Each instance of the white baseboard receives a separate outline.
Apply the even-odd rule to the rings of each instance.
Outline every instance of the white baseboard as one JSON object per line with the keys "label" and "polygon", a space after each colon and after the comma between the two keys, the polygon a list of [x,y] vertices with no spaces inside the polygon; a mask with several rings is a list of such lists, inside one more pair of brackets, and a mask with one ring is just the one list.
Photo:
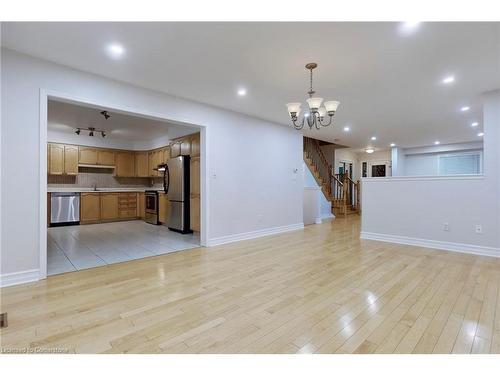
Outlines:
{"label": "white baseboard", "polygon": [[450,251],[485,256],[496,257],[500,257],[500,248],[481,246],[460,243],[440,241],[393,235],[383,234],[368,232],[361,232],[360,238],[363,239],[379,241],[416,246]]}
{"label": "white baseboard", "polygon": [[31,270],[23,271],[19,272],[4,274],[0,275],[0,287],[4,287],[31,282],[38,281],[39,279],[39,269],[33,269]]}
{"label": "white baseboard", "polygon": [[206,245],[210,247],[229,243],[245,240],[257,238],[291,231],[303,229],[305,224],[299,223],[290,225],[248,232],[233,235],[225,236],[209,239]]}

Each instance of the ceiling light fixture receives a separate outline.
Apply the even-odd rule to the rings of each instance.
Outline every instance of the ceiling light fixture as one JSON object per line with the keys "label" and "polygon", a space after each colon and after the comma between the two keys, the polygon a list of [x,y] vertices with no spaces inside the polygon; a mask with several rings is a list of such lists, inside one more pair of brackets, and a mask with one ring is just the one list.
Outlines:
{"label": "ceiling light fixture", "polygon": [[377,140],[377,137],[376,136],[372,136],[371,139],[373,141]]}
{"label": "ceiling light fixture", "polygon": [[111,116],[108,112],[107,110],[104,110],[100,112],[101,116],[102,114],[107,121]]}
{"label": "ceiling light fixture", "polygon": [[[309,63],[304,67],[310,71],[310,88],[308,92],[309,98],[306,100],[309,107],[309,111],[305,113],[301,121],[297,120],[300,112],[301,103],[290,103],[286,104],[293,125],[295,129],[302,130],[306,121],[310,130],[314,127],[318,130],[322,127],[328,126],[332,124],[333,117],[339,104],[339,101],[328,101],[324,102],[324,107],[321,107],[324,98],[316,97],[312,96],[316,93],[313,89],[313,70],[317,67],[317,63]],[[327,113],[329,117],[329,123],[324,123],[323,121]]]}
{"label": "ceiling light fixture", "polygon": [[482,132],[480,132],[476,135],[479,137],[483,137],[484,135],[484,133]]}
{"label": "ceiling light fixture", "polygon": [[471,127],[476,127],[480,124],[477,122],[473,122],[471,125]]}
{"label": "ceiling light fixture", "polygon": [[365,151],[365,152],[370,154],[374,152],[374,149],[372,148],[367,148]]}
{"label": "ceiling light fixture", "polygon": [[459,109],[463,112],[467,111],[471,108],[468,106],[464,106]]}
{"label": "ceiling light fixture", "polygon": [[439,145],[440,143],[440,141],[435,141],[434,143],[435,145]]}
{"label": "ceiling light fixture", "polygon": [[82,130],[87,131],[88,131],[88,135],[92,137],[94,136],[94,133],[101,133],[101,136],[104,138],[106,136],[106,132],[103,130],[97,129],[94,127],[90,127],[86,128],[77,128],[75,132],[78,135],[80,135]]}
{"label": "ceiling light fixture", "polygon": [[242,88],[240,88],[239,90],[238,88],[237,95],[240,96],[246,96],[247,92],[246,89]]}
{"label": "ceiling light fixture", "polygon": [[445,78],[442,81],[442,83],[447,84],[453,83],[455,80],[454,76],[449,76]]}
{"label": "ceiling light fixture", "polygon": [[391,143],[390,146],[390,147],[394,147],[397,145],[395,143]]}
{"label": "ceiling light fixture", "polygon": [[416,31],[420,25],[420,22],[402,22],[400,26],[400,31],[403,35],[404,34],[408,35]]}
{"label": "ceiling light fixture", "polygon": [[346,126],[343,128],[344,132],[349,132],[350,131],[350,127]]}
{"label": "ceiling light fixture", "polygon": [[113,44],[108,45],[107,50],[109,56],[114,59],[118,59],[122,57],[123,56],[125,52],[125,48],[121,45],[117,43],[113,43]]}

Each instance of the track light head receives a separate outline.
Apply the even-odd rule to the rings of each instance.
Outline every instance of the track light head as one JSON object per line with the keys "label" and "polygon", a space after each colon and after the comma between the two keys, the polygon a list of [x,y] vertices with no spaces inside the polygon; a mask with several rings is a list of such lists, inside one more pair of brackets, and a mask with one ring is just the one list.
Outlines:
{"label": "track light head", "polygon": [[103,138],[107,135],[106,134],[104,131],[101,131],[101,134]]}
{"label": "track light head", "polygon": [[78,129],[74,132],[78,135],[80,135],[81,131],[81,129],[80,128],[76,128]]}
{"label": "track light head", "polygon": [[109,111],[104,110],[99,113],[102,114],[106,120],[110,118],[111,117],[108,112]]}

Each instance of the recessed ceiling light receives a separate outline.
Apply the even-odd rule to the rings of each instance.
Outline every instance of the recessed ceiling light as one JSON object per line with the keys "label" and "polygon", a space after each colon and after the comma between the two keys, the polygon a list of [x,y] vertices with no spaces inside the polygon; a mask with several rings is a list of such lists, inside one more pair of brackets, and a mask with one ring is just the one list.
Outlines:
{"label": "recessed ceiling light", "polygon": [[420,22],[402,22],[400,26],[400,32],[407,35],[412,33],[416,31],[420,25]]}
{"label": "recessed ceiling light", "polygon": [[349,132],[350,131],[350,127],[346,126],[342,129],[346,132]]}
{"label": "recessed ceiling light", "polygon": [[372,140],[374,141],[378,138],[376,136],[372,136],[371,139]]}
{"label": "recessed ceiling light", "polygon": [[455,80],[454,76],[447,76],[449,77],[445,77],[442,81],[442,83],[447,84],[453,83]]}
{"label": "recessed ceiling light", "polygon": [[391,143],[390,146],[390,147],[394,147],[397,145],[395,143]]}
{"label": "recessed ceiling light", "polygon": [[440,143],[440,141],[435,141],[434,143],[435,145],[439,145]]}
{"label": "recessed ceiling light", "polygon": [[482,137],[484,136],[484,133],[483,132],[479,132],[477,135],[477,136]]}
{"label": "recessed ceiling light", "polygon": [[468,106],[464,106],[459,109],[463,112],[467,111],[471,108]]}
{"label": "recessed ceiling light", "polygon": [[240,88],[239,90],[238,88],[237,95],[240,96],[245,96],[247,93],[246,89],[242,88]]}
{"label": "recessed ceiling light", "polygon": [[471,122],[471,127],[476,127],[480,124],[477,122],[473,122],[472,124]]}
{"label": "recessed ceiling light", "polygon": [[121,45],[117,43],[113,43],[107,46],[107,51],[109,56],[114,59],[118,59],[122,57],[123,56],[125,52],[125,48]]}
{"label": "recessed ceiling light", "polygon": [[374,149],[373,148],[369,148],[365,150],[365,152],[370,154],[374,152]]}

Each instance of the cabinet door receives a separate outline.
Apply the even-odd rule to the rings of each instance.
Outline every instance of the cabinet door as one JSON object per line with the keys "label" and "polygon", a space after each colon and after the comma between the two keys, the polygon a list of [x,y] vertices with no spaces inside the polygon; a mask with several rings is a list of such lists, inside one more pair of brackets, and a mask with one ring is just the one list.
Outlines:
{"label": "cabinet door", "polygon": [[133,177],[135,173],[134,168],[135,170],[134,163],[135,165],[134,158],[134,154],[131,152],[115,152],[115,176],[120,177]]}
{"label": "cabinet door", "polygon": [[66,145],[65,147],[64,145],[64,173],[67,175],[77,175],[78,173],[78,148],[79,147],[75,146]]}
{"label": "cabinet door", "polygon": [[80,212],[80,221],[83,223],[98,222],[100,219],[100,193],[81,193]]}
{"label": "cabinet door", "polygon": [[148,154],[148,175],[151,177],[156,176],[156,171],[154,170],[155,166],[154,164],[155,162],[154,158],[155,156],[154,151],[150,151]]}
{"label": "cabinet door", "polygon": [[116,220],[118,217],[118,194],[114,193],[101,193],[101,220]]}
{"label": "cabinet door", "polygon": [[195,157],[200,156],[200,133],[198,133],[191,136],[191,157]]}
{"label": "cabinet door", "polygon": [[190,194],[193,195],[200,195],[200,159],[199,157],[195,157],[190,160]]}
{"label": "cabinet door", "polygon": [[139,152],[135,153],[135,176],[138,177],[147,177],[149,176],[148,163],[148,152]]}
{"label": "cabinet door", "polygon": [[190,155],[191,151],[191,139],[190,137],[186,137],[184,138],[183,138],[181,143],[180,148],[181,155]]}
{"label": "cabinet door", "polygon": [[49,144],[48,149],[48,161],[49,159],[48,168],[48,174],[55,175],[62,175],[64,172],[64,146],[55,144]]}
{"label": "cabinet door", "polygon": [[82,164],[86,164],[93,165],[97,164],[97,149],[88,147],[79,147],[79,163]]}
{"label": "cabinet door", "polygon": [[98,149],[97,152],[97,164],[100,165],[115,165],[115,153],[112,151],[108,150],[104,150]]}
{"label": "cabinet door", "polygon": [[138,193],[137,196],[137,217],[144,219],[145,217],[145,194],[143,193]]}
{"label": "cabinet door", "polygon": [[192,231],[199,232],[200,230],[200,197],[193,197],[191,198],[190,199],[190,226]]}
{"label": "cabinet door", "polygon": [[173,158],[181,155],[181,144],[179,141],[175,141],[170,144],[170,157]]}
{"label": "cabinet door", "polygon": [[168,146],[163,149],[163,162],[165,165],[170,158],[170,146],[169,148]]}

